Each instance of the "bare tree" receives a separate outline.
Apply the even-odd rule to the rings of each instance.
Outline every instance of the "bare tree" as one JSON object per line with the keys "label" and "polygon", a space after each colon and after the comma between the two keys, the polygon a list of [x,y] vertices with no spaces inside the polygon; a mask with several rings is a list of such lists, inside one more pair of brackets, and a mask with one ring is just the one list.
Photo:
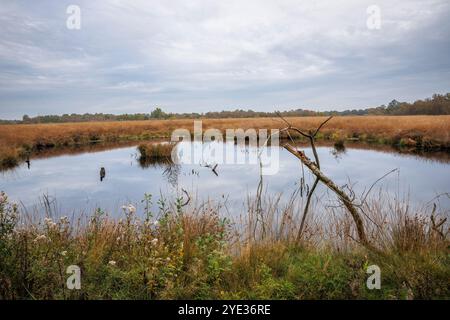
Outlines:
{"label": "bare tree", "polygon": [[373,249],[368,240],[366,235],[363,221],[357,209],[352,200],[343,189],[338,186],[320,170],[320,163],[315,144],[315,138],[323,126],[333,118],[331,117],[328,118],[319,125],[316,130],[306,133],[298,128],[293,126],[284,118],[279,113],[278,115],[286,124],[288,126],[280,130],[280,132],[286,132],[290,138],[289,132],[293,131],[308,139],[314,156],[315,161],[313,161],[306,156],[304,152],[292,146],[288,143],[284,143],[283,147],[297,158],[313,173],[316,178],[312,188],[308,195],[307,202],[305,206],[301,223],[296,240],[301,240],[302,235],[306,218],[309,208],[312,196],[319,182],[324,184],[335,193],[349,212],[353,219],[357,230],[359,241],[361,244],[368,248]]}

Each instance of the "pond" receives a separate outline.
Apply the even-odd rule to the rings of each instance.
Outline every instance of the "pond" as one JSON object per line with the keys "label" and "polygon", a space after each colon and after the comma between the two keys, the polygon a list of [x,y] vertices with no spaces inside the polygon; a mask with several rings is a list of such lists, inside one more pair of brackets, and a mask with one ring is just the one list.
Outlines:
{"label": "pond", "polygon": [[[245,212],[244,206],[249,196],[255,195],[260,178],[260,168],[258,163],[248,164],[219,164],[214,172],[206,159],[203,163],[178,165],[158,163],[143,166],[139,161],[136,147],[137,142],[111,148],[102,146],[92,147],[86,150],[37,156],[31,160],[30,166],[24,164],[14,169],[0,173],[0,189],[6,192],[12,200],[20,203],[29,212],[43,212],[43,201],[62,215],[90,214],[98,207],[113,215],[121,215],[121,205],[132,204],[142,211],[144,194],[152,194],[155,207],[158,198],[174,199],[183,195],[182,188],[189,193],[192,201],[202,202],[208,199],[225,203],[231,215],[239,215]],[[450,158],[448,153],[418,155],[408,153],[404,154],[387,147],[372,147],[355,143],[349,143],[344,150],[337,150],[331,145],[319,145],[317,150],[321,161],[322,171],[340,185],[352,185],[355,192],[359,194],[368,189],[376,180],[394,169],[399,169],[384,178],[375,185],[373,193],[382,190],[394,198],[407,199],[414,205],[424,205],[440,194],[450,192]],[[288,195],[298,189],[303,175],[301,163],[286,150],[273,146],[279,153],[279,171],[275,174],[262,177],[265,193],[272,195],[281,194]],[[230,144],[225,148],[237,153],[257,153],[255,148]],[[434,200],[445,210],[450,209],[450,197],[440,197]],[[316,192],[317,197],[332,201],[322,185]],[[305,182],[311,187],[313,178],[305,166],[304,171]],[[182,143],[177,146],[179,151],[190,147],[189,143]],[[105,168],[106,176],[101,180],[99,174],[101,167]],[[306,146],[301,147],[312,158],[311,149]]]}

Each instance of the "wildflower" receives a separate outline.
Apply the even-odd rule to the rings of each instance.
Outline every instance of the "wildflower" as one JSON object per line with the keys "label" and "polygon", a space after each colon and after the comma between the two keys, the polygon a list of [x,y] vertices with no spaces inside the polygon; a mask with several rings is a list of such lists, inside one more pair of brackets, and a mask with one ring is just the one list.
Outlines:
{"label": "wildflower", "polygon": [[153,222],[153,224],[155,227],[159,226],[159,221],[157,220]]}
{"label": "wildflower", "polygon": [[130,204],[128,207],[129,214],[130,213],[132,214],[136,212],[136,207],[134,207],[134,206]]}
{"label": "wildflower", "polygon": [[66,256],[67,252],[68,251],[62,251],[61,254],[62,256]]}
{"label": "wildflower", "polygon": [[127,205],[129,206],[125,206],[125,205],[121,207],[125,214],[127,211],[128,213],[133,214],[136,212],[136,207],[131,204]]}
{"label": "wildflower", "polygon": [[158,243],[158,239],[157,238],[153,238],[155,239],[151,240],[151,244],[154,245],[156,245]]}
{"label": "wildflower", "polygon": [[116,265],[116,261],[112,260],[110,260],[109,263],[109,265],[115,266]]}

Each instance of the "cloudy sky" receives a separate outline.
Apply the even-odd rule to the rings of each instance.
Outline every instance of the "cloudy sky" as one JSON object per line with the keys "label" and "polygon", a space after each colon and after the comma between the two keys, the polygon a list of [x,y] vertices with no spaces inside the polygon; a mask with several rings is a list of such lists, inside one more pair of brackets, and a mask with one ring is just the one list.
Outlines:
{"label": "cloudy sky", "polygon": [[[381,105],[393,99],[408,101],[450,91],[450,2],[446,0],[348,0],[344,1],[244,0],[172,0],[34,1],[20,1],[0,0],[0,119],[20,118],[25,115],[96,112],[117,113],[149,112],[154,106],[160,106],[167,111],[178,112],[205,111],[241,108],[259,110],[287,109],[300,107],[319,110],[355,108]],[[68,5],[78,5],[81,10],[81,29],[75,30],[67,29]],[[375,4],[381,9],[381,29],[367,27],[367,7]]]}

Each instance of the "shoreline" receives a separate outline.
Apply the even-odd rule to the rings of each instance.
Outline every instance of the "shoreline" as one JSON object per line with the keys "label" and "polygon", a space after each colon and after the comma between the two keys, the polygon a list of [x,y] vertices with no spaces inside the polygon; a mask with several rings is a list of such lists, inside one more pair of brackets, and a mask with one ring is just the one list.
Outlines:
{"label": "shoreline", "polygon": [[[0,167],[5,169],[14,167],[39,152],[77,146],[87,146],[98,143],[113,143],[151,141],[169,139],[173,130],[180,128],[188,129],[192,135],[194,119],[186,120],[166,120],[130,121],[49,124],[7,125],[0,125]],[[450,151],[450,116],[348,116],[333,118],[322,130],[317,137],[317,142],[344,142],[357,141],[377,145],[388,145],[400,148],[408,148],[415,151],[426,152],[442,151],[446,152]],[[280,129],[284,125],[277,120],[269,118],[241,118],[237,119],[203,119],[203,131],[214,127],[222,132],[229,128],[238,129]],[[325,118],[323,117],[294,117],[289,119],[296,126],[309,130]],[[301,136],[290,135],[297,141],[304,141]],[[281,139],[288,138],[281,135]]]}

